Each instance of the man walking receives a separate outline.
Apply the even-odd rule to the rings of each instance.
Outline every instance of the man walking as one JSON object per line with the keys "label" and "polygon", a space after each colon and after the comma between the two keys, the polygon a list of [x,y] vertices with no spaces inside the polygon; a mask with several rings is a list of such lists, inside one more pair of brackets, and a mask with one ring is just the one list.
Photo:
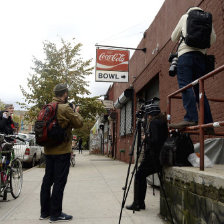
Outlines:
{"label": "man walking", "polygon": [[[193,47],[186,44],[186,37],[191,36],[187,34],[187,21],[189,16],[193,11],[194,17],[202,15],[204,13],[202,9],[197,7],[192,7],[182,16],[173,32],[171,36],[172,41],[176,42],[180,39],[181,43],[178,49],[177,77],[179,86],[181,88],[187,85],[206,74],[206,69],[205,58],[206,48],[201,49],[200,47]],[[196,125],[198,122],[198,115],[196,103],[199,103],[199,86],[197,83],[193,88],[189,88],[182,93],[183,105],[186,111],[184,118],[184,120],[179,123],[175,124],[170,124],[170,127],[175,128],[183,128],[187,126]],[[204,123],[212,123],[213,121],[212,116],[207,98],[205,95],[204,102],[205,116]],[[212,25],[209,35],[208,33],[208,42],[207,40],[209,46],[215,42],[216,38],[215,31]],[[202,31],[200,29],[196,29],[197,32],[193,32],[192,36],[196,35]],[[204,41],[201,39],[199,45]],[[196,28],[197,28],[198,24],[196,24]]]}
{"label": "man walking", "polygon": [[82,153],[82,138],[80,138],[79,141],[78,145],[79,143],[78,147],[79,145],[79,155],[81,151],[81,155]]}
{"label": "man walking", "polygon": [[[50,215],[50,222],[67,221],[71,220],[73,217],[62,212],[62,207],[63,195],[64,189],[66,184],[69,171],[70,163],[70,158],[72,150],[72,128],[78,128],[82,127],[83,123],[83,119],[78,112],[79,108],[77,108],[75,112],[67,103],[68,97],[68,90],[67,85],[63,84],[59,84],[54,87],[54,91],[55,97],[53,98],[53,102],[58,102],[57,117],[58,122],[61,127],[66,129],[67,140],[56,146],[52,147],[47,146],[44,148],[46,156],[46,163],[45,174],[43,178],[40,195],[41,213],[40,219],[47,219]],[[52,191],[51,193],[51,188],[53,185]]]}

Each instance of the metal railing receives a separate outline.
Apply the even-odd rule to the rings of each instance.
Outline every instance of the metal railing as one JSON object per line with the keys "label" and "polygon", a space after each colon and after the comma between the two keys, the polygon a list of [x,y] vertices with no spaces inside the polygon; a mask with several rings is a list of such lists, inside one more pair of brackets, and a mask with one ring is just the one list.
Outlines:
{"label": "metal railing", "polygon": [[[178,94],[189,88],[191,88],[196,85],[199,84],[199,124],[195,126],[186,127],[182,132],[186,132],[194,134],[199,134],[200,146],[200,170],[204,171],[204,134],[205,136],[204,129],[205,129],[209,127],[217,128],[218,127],[224,126],[224,121],[219,121],[211,123],[205,124],[204,123],[204,91],[204,81],[218,74],[223,71],[224,71],[224,65],[223,65],[211,72],[196,80],[182,88],[167,96],[167,116],[169,124],[171,121],[171,99],[182,99],[182,97],[177,95]],[[209,101],[218,102],[224,102],[224,97],[223,99],[219,98],[208,98]],[[224,132],[215,132],[215,134],[213,135],[220,136],[224,136]]]}

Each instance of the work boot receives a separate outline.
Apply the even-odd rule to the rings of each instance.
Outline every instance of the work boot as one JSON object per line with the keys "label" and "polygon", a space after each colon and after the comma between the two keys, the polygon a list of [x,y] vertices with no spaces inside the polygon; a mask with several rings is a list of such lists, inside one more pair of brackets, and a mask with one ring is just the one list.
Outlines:
{"label": "work boot", "polygon": [[193,121],[186,121],[184,120],[178,123],[172,123],[168,125],[170,128],[179,129],[185,128],[185,127],[197,125],[197,122]]}

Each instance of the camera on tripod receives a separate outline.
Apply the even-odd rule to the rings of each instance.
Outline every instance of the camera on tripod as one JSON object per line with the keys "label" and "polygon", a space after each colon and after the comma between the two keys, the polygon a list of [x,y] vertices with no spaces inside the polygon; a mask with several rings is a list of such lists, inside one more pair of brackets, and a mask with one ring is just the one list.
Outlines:
{"label": "camera on tripod", "polygon": [[157,97],[155,97],[151,99],[146,101],[142,100],[139,100],[140,106],[139,112],[138,110],[136,114],[137,118],[141,118],[140,119],[144,117],[144,115],[150,112],[152,104],[155,104],[161,100]]}
{"label": "camera on tripod", "polygon": [[177,53],[171,53],[168,61],[172,64],[170,64],[169,72],[169,76],[174,77],[177,73],[177,69],[178,55]]}

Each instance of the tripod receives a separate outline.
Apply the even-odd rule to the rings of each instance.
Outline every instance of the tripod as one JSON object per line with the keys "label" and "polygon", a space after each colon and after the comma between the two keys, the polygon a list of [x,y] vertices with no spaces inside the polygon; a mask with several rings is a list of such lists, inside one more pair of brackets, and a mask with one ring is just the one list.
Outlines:
{"label": "tripod", "polygon": [[[133,179],[133,177],[136,171],[137,170],[139,157],[142,149],[141,136],[141,131],[142,119],[140,118],[137,119],[136,129],[134,134],[134,138],[130,154],[129,153],[130,157],[129,163],[125,185],[123,188],[124,191],[123,196],[121,208],[119,220],[119,224],[120,224],[122,215],[122,213],[124,206],[125,205],[129,190],[130,190],[131,183]],[[132,173],[129,183],[128,185],[128,183],[131,166],[133,159],[134,151],[136,140],[137,137],[137,156],[136,160]],[[133,211],[134,213],[134,210]]]}
{"label": "tripod", "polygon": [[[141,153],[143,143],[141,141],[141,133],[142,119],[140,118],[137,119],[136,129],[134,134],[134,138],[130,154],[129,153],[130,157],[129,163],[125,185],[122,189],[124,190],[122,202],[119,219],[119,224],[120,224],[122,216],[123,209],[125,205],[128,194],[133,178],[134,175],[137,170],[139,157]],[[162,177],[162,173],[161,170],[158,174],[159,179],[161,188],[164,195],[167,206],[172,223],[173,224],[174,224],[172,214],[168,203],[167,198],[163,184]],[[137,138],[137,156],[135,164],[132,172],[131,175],[130,182],[129,179],[129,178],[131,166],[133,159],[134,151],[136,140]],[[133,209],[133,213],[135,212]]]}

